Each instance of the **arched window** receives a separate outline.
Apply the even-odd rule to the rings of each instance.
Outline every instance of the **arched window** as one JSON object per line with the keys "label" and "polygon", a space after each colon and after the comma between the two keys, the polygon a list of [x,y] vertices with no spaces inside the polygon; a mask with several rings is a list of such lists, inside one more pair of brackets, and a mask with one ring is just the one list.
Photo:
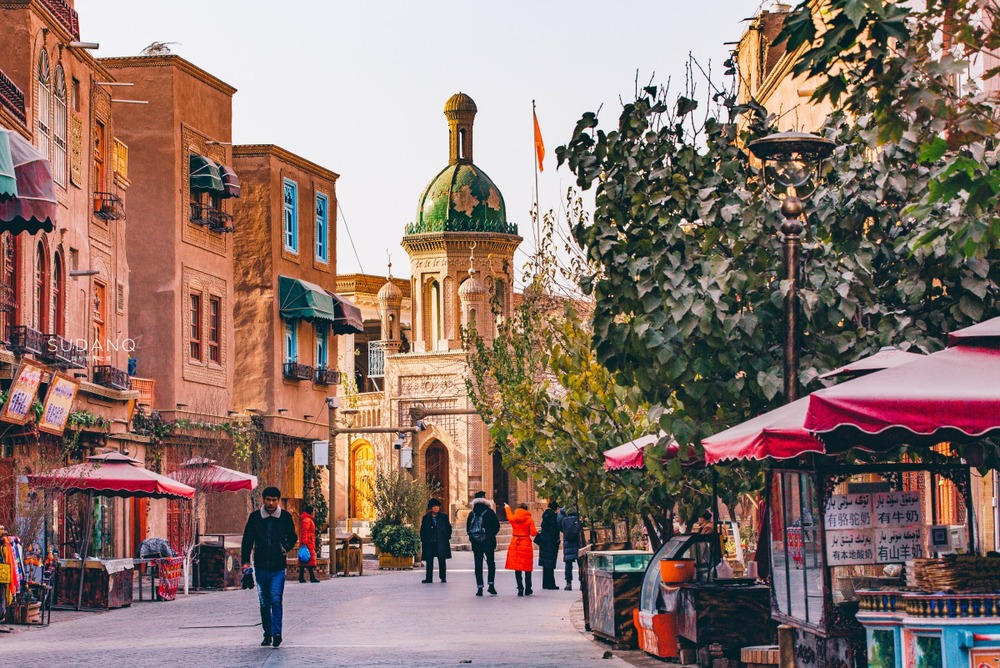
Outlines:
{"label": "arched window", "polygon": [[67,91],[64,71],[61,65],[57,64],[55,71],[53,90],[54,109],[53,118],[53,154],[52,161],[54,182],[64,187],[67,185],[68,166],[67,159]]}
{"label": "arched window", "polygon": [[17,308],[17,292],[18,278],[17,267],[18,263],[16,238],[8,232],[3,232],[0,236],[0,322],[0,338],[7,341],[10,334],[10,327],[16,325],[18,317]]}
{"label": "arched window", "polygon": [[50,142],[51,128],[50,124],[51,104],[51,77],[47,52],[44,48],[40,52],[38,62],[36,96],[35,103],[37,111],[37,145],[40,153],[45,157],[50,157]]}
{"label": "arched window", "polygon": [[52,274],[53,272],[53,286],[52,290],[53,294],[54,313],[53,332],[60,336],[65,336],[65,280],[63,272],[63,264],[61,252],[57,251],[54,256]]}
{"label": "arched window", "polygon": [[35,285],[34,296],[34,311],[35,327],[39,332],[47,333],[49,321],[49,278],[48,267],[44,244],[39,241],[36,251]]}
{"label": "arched window", "polygon": [[429,303],[426,311],[429,320],[428,325],[428,350],[437,350],[438,342],[441,338],[442,332],[442,314],[441,291],[440,285],[436,280],[432,280],[429,285],[428,297]]}
{"label": "arched window", "polygon": [[465,152],[466,130],[462,128],[459,132],[458,152],[458,156],[461,160],[466,158]]}

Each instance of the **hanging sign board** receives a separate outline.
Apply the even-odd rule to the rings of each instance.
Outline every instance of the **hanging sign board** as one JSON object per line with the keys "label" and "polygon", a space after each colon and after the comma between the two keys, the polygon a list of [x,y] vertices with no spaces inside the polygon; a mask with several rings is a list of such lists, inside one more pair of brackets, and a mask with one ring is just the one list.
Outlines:
{"label": "hanging sign board", "polygon": [[0,420],[20,425],[24,425],[28,422],[31,411],[31,407],[35,400],[44,370],[43,367],[25,359],[19,367],[10,386],[8,398],[0,414]]}
{"label": "hanging sign board", "polygon": [[846,494],[844,495],[832,495],[827,502],[824,513],[826,531],[832,531],[846,529],[853,530],[871,528],[873,524],[871,505],[872,494]]}
{"label": "hanging sign board", "polygon": [[72,407],[73,402],[78,388],[78,383],[72,378],[60,373],[53,373],[46,395],[41,419],[38,424],[39,431],[56,435],[63,435]]}

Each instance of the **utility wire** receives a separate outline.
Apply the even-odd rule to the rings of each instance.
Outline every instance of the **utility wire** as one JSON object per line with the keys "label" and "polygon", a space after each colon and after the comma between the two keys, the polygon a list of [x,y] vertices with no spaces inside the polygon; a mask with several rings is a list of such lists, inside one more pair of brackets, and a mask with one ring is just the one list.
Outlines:
{"label": "utility wire", "polygon": [[339,198],[337,199],[337,207],[339,214],[339,218],[343,223],[358,264],[359,269],[359,273],[363,274],[365,273],[357,250],[347,222]]}

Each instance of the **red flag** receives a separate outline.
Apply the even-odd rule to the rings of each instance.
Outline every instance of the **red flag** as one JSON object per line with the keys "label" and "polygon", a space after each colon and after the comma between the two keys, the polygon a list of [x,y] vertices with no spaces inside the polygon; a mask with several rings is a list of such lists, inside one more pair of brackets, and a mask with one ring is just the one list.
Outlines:
{"label": "red flag", "polygon": [[534,141],[537,163],[539,171],[544,171],[544,165],[545,149],[541,133],[536,114],[533,109],[534,133]]}

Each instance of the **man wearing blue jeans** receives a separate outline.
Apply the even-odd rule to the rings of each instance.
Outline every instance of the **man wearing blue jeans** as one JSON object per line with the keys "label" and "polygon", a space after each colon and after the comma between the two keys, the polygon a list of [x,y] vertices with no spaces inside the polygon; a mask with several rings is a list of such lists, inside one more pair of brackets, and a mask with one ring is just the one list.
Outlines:
{"label": "man wearing blue jeans", "polygon": [[279,507],[281,493],[277,487],[269,486],[263,492],[263,507],[251,513],[246,524],[242,541],[242,560],[244,570],[250,568],[251,554],[258,592],[263,635],[261,646],[279,647],[282,642],[282,600],[285,581],[286,554],[298,542],[291,515]]}

